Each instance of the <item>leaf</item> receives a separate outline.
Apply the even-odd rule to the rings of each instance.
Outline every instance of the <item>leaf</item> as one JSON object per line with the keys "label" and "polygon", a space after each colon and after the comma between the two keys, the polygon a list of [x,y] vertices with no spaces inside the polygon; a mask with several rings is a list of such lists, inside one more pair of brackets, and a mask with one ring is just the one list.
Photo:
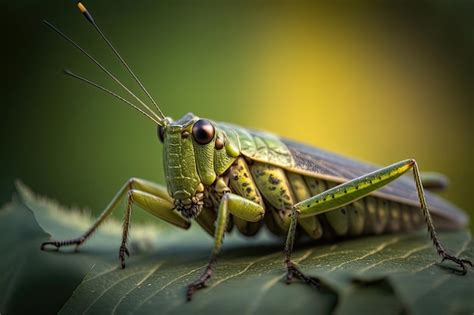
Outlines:
{"label": "leaf", "polygon": [[[206,289],[199,291],[190,303],[185,302],[185,287],[198,277],[207,262],[212,246],[212,239],[198,228],[185,231],[174,229],[163,230],[133,225],[131,235],[131,255],[124,270],[120,269],[117,257],[120,240],[120,224],[114,221],[97,232],[90,241],[76,253],[63,249],[59,252],[39,252],[39,244],[48,237],[36,224],[28,209],[32,210],[40,226],[54,238],[75,237],[89,225],[91,220],[42,198],[38,198],[25,188],[20,188],[24,204],[15,201],[0,211],[1,250],[10,254],[0,264],[0,312],[9,314],[29,310],[68,313],[150,313],[154,314],[209,313],[249,314],[260,313],[307,313],[366,314],[370,312],[427,314],[470,313],[474,311],[473,270],[460,277],[455,271],[457,267],[447,261],[442,265],[425,232],[368,237],[321,245],[305,244],[297,246],[293,256],[305,273],[321,278],[323,286],[321,290],[315,290],[297,281],[288,287],[284,282],[285,273],[282,262],[282,241],[263,233],[256,238],[244,238],[233,233],[228,235],[213,278]],[[445,245],[452,252],[470,259],[474,258],[474,246],[468,231],[439,233]]]}
{"label": "leaf", "polygon": [[88,270],[83,268],[80,263],[83,257],[72,257],[72,255],[64,255],[57,257],[46,255],[39,250],[39,244],[48,237],[46,233],[38,227],[31,212],[23,205],[18,202],[14,201],[3,208],[0,212],[0,229],[2,237],[0,239],[0,248],[2,255],[0,262],[0,314],[16,314],[27,313],[33,310],[42,310],[37,313],[50,314],[58,309],[67,301],[75,287],[79,284]]}

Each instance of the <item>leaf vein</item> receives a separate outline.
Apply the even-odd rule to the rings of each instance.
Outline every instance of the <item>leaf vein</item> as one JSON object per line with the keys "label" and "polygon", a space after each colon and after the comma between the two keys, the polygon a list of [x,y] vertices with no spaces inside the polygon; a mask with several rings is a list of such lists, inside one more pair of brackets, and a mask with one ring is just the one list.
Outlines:
{"label": "leaf vein", "polygon": [[[82,283],[83,284],[90,281],[94,280],[104,275],[112,272],[118,269],[119,267],[118,265],[114,267],[99,273],[90,278],[83,280]],[[93,268],[96,266],[94,265],[92,268]]]}
{"label": "leaf vein", "polygon": [[295,263],[300,263],[308,258],[314,251],[314,249],[311,249],[304,253],[301,257],[300,257],[294,260]]}
{"label": "leaf vein", "polygon": [[145,299],[134,309],[132,313],[133,313],[150,300],[160,292],[172,284],[185,277],[197,271],[198,270],[203,268],[207,266],[207,262],[206,264],[196,268],[170,281],[164,285],[148,297]]}
{"label": "leaf vein", "polygon": [[386,247],[390,245],[392,245],[399,241],[400,239],[399,237],[395,237],[388,241],[381,244],[373,250],[363,255],[352,260],[346,261],[336,266],[335,266],[329,270],[331,272],[347,264],[352,262],[361,260],[380,252]]}
{"label": "leaf vein", "polygon": [[363,273],[381,264],[385,263],[389,261],[400,259],[404,259],[409,257],[410,256],[415,253],[431,247],[431,245],[430,244],[426,244],[422,246],[420,246],[418,247],[411,250],[410,250],[403,255],[395,257],[387,258],[379,261],[371,265],[364,268],[359,271],[361,273]]}
{"label": "leaf vein", "polygon": [[150,272],[147,273],[143,279],[139,281],[136,285],[129,290],[121,297],[112,310],[111,314],[115,314],[115,313],[119,306],[122,302],[132,291],[136,289],[142,284],[152,275],[164,264],[164,262],[160,262],[157,266],[151,269]]}
{"label": "leaf vein", "polygon": [[254,298],[254,301],[247,310],[246,314],[254,314],[261,301],[268,291],[272,287],[281,279],[283,278],[283,275],[279,275],[271,279],[264,284],[263,284],[259,295]]}
{"label": "leaf vein", "polygon": [[245,267],[240,271],[234,274],[228,276],[215,282],[213,285],[211,285],[207,291],[208,292],[217,286],[226,281],[235,277],[237,277],[245,273],[251,267],[257,263],[262,261],[270,257],[275,255],[275,253],[272,253],[272,254],[261,257],[258,259],[254,261],[249,262],[246,267]]}
{"label": "leaf vein", "polygon": [[141,273],[143,273],[146,271],[139,271],[130,274],[122,278],[121,278],[114,282],[108,287],[92,301],[92,302],[83,312],[84,315],[100,298],[101,298],[111,289],[118,284],[123,281],[131,277]]}
{"label": "leaf vein", "polygon": [[[468,234],[468,237],[461,248],[456,254],[456,256],[458,256],[467,249],[467,247],[470,243],[472,239],[471,235],[470,233],[466,233]],[[429,264],[417,269],[413,270],[412,272],[413,274],[416,273],[420,272],[436,264],[437,262],[435,261],[431,263],[429,263]]]}

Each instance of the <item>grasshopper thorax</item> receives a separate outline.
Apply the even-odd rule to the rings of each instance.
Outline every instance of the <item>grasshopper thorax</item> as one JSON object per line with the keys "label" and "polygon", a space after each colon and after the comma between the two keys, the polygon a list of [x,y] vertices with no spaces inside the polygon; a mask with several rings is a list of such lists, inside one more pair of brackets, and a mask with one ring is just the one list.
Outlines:
{"label": "grasshopper thorax", "polygon": [[172,121],[158,128],[158,135],[164,146],[163,153],[164,168],[168,192],[173,197],[175,204],[175,208],[184,216],[188,218],[193,218],[199,215],[200,211],[202,210],[205,188],[213,184],[217,177],[214,170],[213,161],[214,151],[216,136],[216,129],[213,123],[205,119],[202,119],[190,113],[176,121]]}

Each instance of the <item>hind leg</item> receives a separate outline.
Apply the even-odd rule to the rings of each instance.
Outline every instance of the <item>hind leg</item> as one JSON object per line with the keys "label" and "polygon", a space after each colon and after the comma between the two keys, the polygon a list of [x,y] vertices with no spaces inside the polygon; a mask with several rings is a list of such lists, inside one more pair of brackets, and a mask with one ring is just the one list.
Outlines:
{"label": "hind leg", "polygon": [[317,195],[307,199],[294,205],[292,212],[290,227],[287,238],[285,249],[286,256],[285,263],[287,270],[287,281],[290,282],[294,276],[299,278],[310,284],[314,284],[316,279],[306,276],[296,268],[295,264],[291,260],[291,254],[293,246],[297,221],[299,217],[308,217],[331,211],[343,206],[351,203],[386,185],[411,169],[413,172],[421,208],[432,242],[438,253],[442,257],[442,261],[447,260],[451,260],[460,266],[463,274],[466,274],[468,265],[472,266],[472,262],[468,260],[459,258],[451,255],[446,251],[438,237],[433,224],[430,213],[428,209],[418,166],[415,160],[411,159],[402,161],[352,180],[325,191]]}

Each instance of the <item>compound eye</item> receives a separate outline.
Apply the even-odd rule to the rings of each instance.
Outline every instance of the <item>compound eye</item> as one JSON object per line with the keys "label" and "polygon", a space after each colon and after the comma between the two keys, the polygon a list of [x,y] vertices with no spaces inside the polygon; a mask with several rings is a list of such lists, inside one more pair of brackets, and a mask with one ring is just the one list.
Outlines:
{"label": "compound eye", "polygon": [[197,121],[196,121],[194,125],[193,124],[192,133],[193,137],[196,142],[202,145],[208,144],[214,138],[215,132],[214,126],[207,120],[205,119],[201,119]]}
{"label": "compound eye", "polygon": [[158,128],[157,133],[159,138],[162,143],[164,142],[164,127],[162,126],[158,126]]}

